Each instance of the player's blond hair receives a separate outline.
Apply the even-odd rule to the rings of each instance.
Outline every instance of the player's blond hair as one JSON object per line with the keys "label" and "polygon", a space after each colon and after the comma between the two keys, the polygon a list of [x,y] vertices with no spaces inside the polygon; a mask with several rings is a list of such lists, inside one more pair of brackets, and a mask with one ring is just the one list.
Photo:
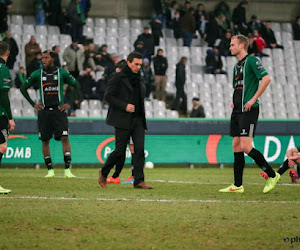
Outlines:
{"label": "player's blond hair", "polygon": [[241,43],[244,44],[244,48],[246,52],[248,50],[249,42],[247,37],[243,35],[236,35],[231,38],[232,39],[237,39],[240,45]]}

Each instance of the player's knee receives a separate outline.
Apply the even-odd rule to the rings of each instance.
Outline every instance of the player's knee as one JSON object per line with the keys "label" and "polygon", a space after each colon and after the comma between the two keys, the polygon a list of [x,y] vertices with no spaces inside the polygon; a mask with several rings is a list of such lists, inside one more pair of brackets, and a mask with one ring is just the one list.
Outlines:
{"label": "player's knee", "polygon": [[3,155],[6,151],[7,149],[7,143],[5,142],[6,143],[2,143],[0,146],[0,151]]}

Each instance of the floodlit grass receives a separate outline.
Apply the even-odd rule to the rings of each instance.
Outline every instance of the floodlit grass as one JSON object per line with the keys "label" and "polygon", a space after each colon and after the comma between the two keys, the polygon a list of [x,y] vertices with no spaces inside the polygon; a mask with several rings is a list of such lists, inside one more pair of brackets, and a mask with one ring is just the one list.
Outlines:
{"label": "floodlit grass", "polygon": [[[56,169],[56,179],[45,179],[46,170],[20,169],[2,169],[0,171],[0,185],[12,189],[12,194],[0,196],[0,249],[70,249],[74,248],[91,249],[224,249],[273,249],[300,248],[300,242],[291,243],[293,237],[300,237],[299,225],[300,185],[286,185],[290,181],[287,174],[283,176],[281,182],[274,190],[267,194],[262,193],[265,181],[259,176],[259,168],[246,168],[244,175],[245,194],[222,194],[217,191],[233,182],[233,168],[218,169],[214,168],[187,169],[181,168],[158,168],[145,171],[147,183],[153,186],[154,190],[134,190],[131,185],[116,185],[110,184],[106,190],[99,187],[97,181],[98,169],[74,169],[72,173],[81,178],[73,179],[63,179],[63,169]],[[131,171],[125,168],[121,176],[124,181]],[[290,238],[284,242],[285,237]]]}

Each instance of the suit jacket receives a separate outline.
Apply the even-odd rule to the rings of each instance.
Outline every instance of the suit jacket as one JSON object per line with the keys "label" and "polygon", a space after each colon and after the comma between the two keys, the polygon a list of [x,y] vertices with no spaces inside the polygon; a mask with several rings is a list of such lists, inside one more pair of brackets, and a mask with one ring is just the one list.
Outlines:
{"label": "suit jacket", "polygon": [[[133,96],[133,91],[132,86],[129,80],[127,75],[123,72],[119,72],[113,74],[109,80],[108,83],[107,89],[105,93],[105,99],[109,104],[109,108],[106,121],[108,125],[115,126],[113,127],[125,129],[130,129],[130,124],[134,113],[130,113],[126,111],[127,105],[134,103]],[[142,116],[143,120],[144,128],[147,129],[145,114],[144,100],[145,96],[145,87],[140,80],[141,101],[142,109]]]}

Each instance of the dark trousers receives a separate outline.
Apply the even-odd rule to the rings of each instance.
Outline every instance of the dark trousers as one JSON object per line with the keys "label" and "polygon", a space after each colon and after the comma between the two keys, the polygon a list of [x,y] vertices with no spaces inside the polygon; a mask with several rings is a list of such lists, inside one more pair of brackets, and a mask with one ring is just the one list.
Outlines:
{"label": "dark trousers", "polygon": [[185,46],[190,47],[192,42],[193,37],[193,33],[192,32],[188,32],[184,31],[182,32],[183,40],[183,46]]}
{"label": "dark trousers", "polygon": [[83,25],[81,24],[72,23],[72,39],[79,39],[77,40],[81,41],[83,34]]}
{"label": "dark trousers", "polygon": [[187,109],[187,99],[186,95],[184,91],[184,86],[176,86],[177,90],[176,92],[176,96],[172,106],[172,110],[178,110],[178,107],[179,103],[181,97],[182,99],[183,107],[183,111],[186,115]]}
{"label": "dark trousers", "polygon": [[132,137],[134,145],[134,150],[135,154],[134,159],[134,168],[133,172],[135,180],[133,185],[136,185],[143,181],[144,181],[144,172],[143,170],[145,161],[144,150],[145,135],[145,131],[143,123],[143,117],[136,117],[132,119],[130,129],[115,128],[115,139],[116,137],[115,145],[115,149],[109,156],[101,170],[103,176],[107,177],[111,169],[116,165],[119,167],[124,165],[126,154],[126,149],[130,136]]}

